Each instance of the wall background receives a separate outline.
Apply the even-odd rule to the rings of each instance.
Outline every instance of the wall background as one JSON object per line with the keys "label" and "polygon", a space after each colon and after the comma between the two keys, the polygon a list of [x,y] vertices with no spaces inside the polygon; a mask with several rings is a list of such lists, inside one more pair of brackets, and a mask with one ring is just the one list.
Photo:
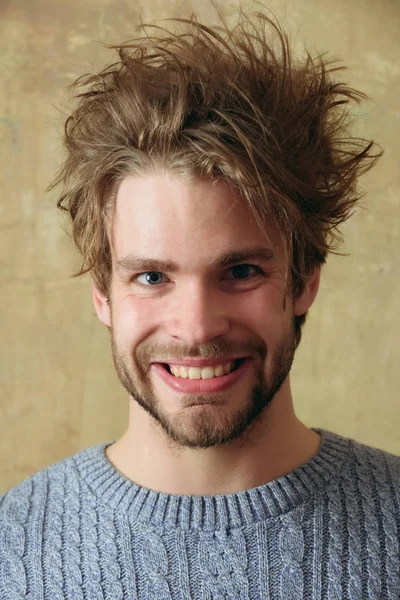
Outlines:
{"label": "wall background", "polygon": [[[0,7],[0,484],[0,494],[37,471],[88,446],[120,437],[127,427],[128,400],[113,371],[107,333],[97,320],[91,304],[89,278],[71,279],[70,274],[80,265],[51,195],[44,192],[61,158],[60,137],[69,101],[65,89],[77,76],[115,61],[117,57],[99,43],[117,43],[132,38],[141,13],[143,21],[179,15],[186,16],[195,10],[206,22],[214,21],[214,12],[209,2],[148,0],[142,3],[124,0],[1,0]],[[326,50],[348,63],[347,81],[372,96],[372,101],[358,109],[357,131],[376,139],[387,152],[373,171],[362,179],[365,209],[358,212],[343,229],[346,241],[341,249],[348,257],[331,256],[323,271],[322,286],[307,323],[291,376],[297,414],[310,426],[321,426],[400,455],[400,313],[400,174],[398,164],[400,149],[400,4],[395,0],[262,0],[258,3],[242,0],[242,6],[249,11],[269,6],[301,49],[304,43],[312,53]],[[238,0],[224,7],[225,16],[232,15]]]}

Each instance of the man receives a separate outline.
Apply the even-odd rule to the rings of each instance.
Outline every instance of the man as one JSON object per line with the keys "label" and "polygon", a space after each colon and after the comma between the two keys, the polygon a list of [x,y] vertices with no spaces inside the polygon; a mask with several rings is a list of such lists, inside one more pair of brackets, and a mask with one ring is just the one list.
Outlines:
{"label": "man", "polygon": [[174,32],[160,31],[119,48],[120,63],[82,81],[86,88],[66,125],[67,158],[54,184],[64,184],[58,205],[71,215],[74,239],[84,258],[81,273],[91,272],[96,315],[110,330],[115,368],[130,397],[129,427],[120,440],[91,447],[34,475],[1,497],[0,598],[118,600],[142,599],[377,599],[399,598],[400,458],[327,431],[307,428],[294,414],[289,374],[306,315],[317,294],[321,268],[329,251],[335,248],[335,229],[348,217],[357,200],[357,175],[371,167],[378,155],[372,143],[351,139],[342,106],[361,99],[362,94],[335,80],[322,60],[294,62],[286,37],[275,23],[260,16],[253,28],[244,18],[235,29],[206,28],[194,20],[181,22]]}

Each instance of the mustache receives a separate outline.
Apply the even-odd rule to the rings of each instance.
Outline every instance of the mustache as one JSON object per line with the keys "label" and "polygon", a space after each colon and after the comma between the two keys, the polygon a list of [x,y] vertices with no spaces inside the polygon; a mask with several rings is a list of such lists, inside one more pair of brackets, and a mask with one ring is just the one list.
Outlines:
{"label": "mustache", "polygon": [[224,339],[196,346],[191,346],[171,343],[163,345],[158,343],[146,342],[142,343],[136,350],[135,356],[138,363],[142,365],[148,364],[157,360],[157,362],[165,362],[169,359],[199,358],[216,359],[229,355],[235,355],[242,356],[255,355],[264,360],[267,353],[267,347],[264,341],[259,338],[255,338],[242,341],[224,340]]}

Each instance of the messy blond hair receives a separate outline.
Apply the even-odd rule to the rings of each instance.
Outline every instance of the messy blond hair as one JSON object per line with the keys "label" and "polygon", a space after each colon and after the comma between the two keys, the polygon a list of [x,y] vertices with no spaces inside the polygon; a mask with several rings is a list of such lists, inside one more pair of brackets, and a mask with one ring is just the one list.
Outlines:
{"label": "messy blond hair", "polygon": [[[333,78],[340,69],[321,57],[314,59],[308,54],[302,61],[294,59],[287,36],[275,21],[261,14],[249,19],[242,15],[236,26],[207,27],[196,19],[173,19],[173,27],[144,26],[142,37],[115,47],[120,60],[99,73],[80,77],[72,87],[85,89],[77,95],[78,105],[65,123],[66,159],[51,186],[64,185],[57,206],[71,215],[73,240],[84,257],[79,275],[89,271],[100,292],[108,293],[111,276],[111,253],[106,224],[108,209],[122,180],[129,175],[164,170],[223,179],[246,200],[261,226],[267,217],[279,227],[284,240],[291,294],[295,299],[303,291],[306,278],[325,261],[328,252],[335,252],[341,237],[338,227],[351,215],[360,195],[357,185],[357,176],[371,168],[381,152],[370,142],[352,137],[349,130],[351,120],[349,106],[366,98],[364,94]],[[295,321],[297,347],[306,314]]]}

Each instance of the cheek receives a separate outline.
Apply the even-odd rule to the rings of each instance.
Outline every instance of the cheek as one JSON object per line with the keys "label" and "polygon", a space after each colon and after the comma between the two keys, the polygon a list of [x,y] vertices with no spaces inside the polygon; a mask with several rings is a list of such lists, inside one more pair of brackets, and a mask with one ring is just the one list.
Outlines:
{"label": "cheek", "polygon": [[288,318],[283,308],[282,296],[267,288],[261,288],[250,293],[237,298],[235,309],[236,317],[248,328],[255,332],[261,337],[273,335],[279,331],[282,325],[283,321]]}
{"label": "cheek", "polygon": [[113,325],[114,335],[118,344],[124,347],[131,346],[137,346],[141,341],[147,337],[157,328],[160,312],[149,299],[135,297],[133,296],[126,296],[119,299],[113,306]]}

